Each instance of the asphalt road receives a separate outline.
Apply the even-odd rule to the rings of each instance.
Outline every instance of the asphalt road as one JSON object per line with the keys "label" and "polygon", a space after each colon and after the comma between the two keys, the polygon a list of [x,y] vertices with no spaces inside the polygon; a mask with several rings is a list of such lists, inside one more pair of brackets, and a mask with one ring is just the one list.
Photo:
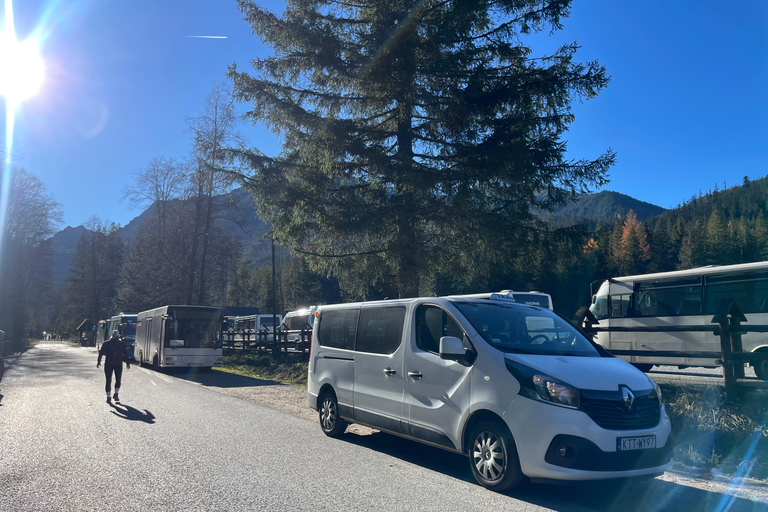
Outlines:
{"label": "asphalt road", "polygon": [[507,494],[492,493],[474,483],[465,458],[380,433],[364,435],[348,433],[339,441],[325,437],[315,422],[219,392],[216,387],[265,385],[254,379],[232,379],[215,371],[204,376],[164,374],[133,366],[123,373],[122,402],[109,406],[105,401],[103,370],[96,370],[94,350],[60,345],[40,345],[12,362],[0,386],[0,511],[111,510],[345,510],[363,511],[438,510],[442,512],[463,510],[576,511],[609,510],[708,510],[751,511],[768,509],[766,490],[734,489],[727,493],[728,483],[700,480],[673,473],[649,482],[607,482],[569,486],[530,484]]}

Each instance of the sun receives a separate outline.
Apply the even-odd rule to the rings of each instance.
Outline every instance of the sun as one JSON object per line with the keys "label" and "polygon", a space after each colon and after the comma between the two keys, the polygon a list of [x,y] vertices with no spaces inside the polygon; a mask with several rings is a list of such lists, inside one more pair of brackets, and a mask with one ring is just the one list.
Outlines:
{"label": "sun", "polygon": [[20,42],[15,39],[15,35],[10,31],[6,30],[0,36],[0,95],[5,96],[6,100],[12,103],[17,103],[29,98],[38,92],[42,85],[44,77],[44,65],[43,60],[35,43],[31,40]]}

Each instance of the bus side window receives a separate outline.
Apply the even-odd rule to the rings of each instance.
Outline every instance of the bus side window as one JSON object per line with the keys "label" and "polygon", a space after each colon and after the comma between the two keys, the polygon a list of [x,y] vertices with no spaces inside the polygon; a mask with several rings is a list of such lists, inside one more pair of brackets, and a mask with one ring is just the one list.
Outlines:
{"label": "bus side window", "polygon": [[610,316],[613,318],[622,318],[631,316],[630,313],[631,294],[626,294],[622,295],[610,295]]}

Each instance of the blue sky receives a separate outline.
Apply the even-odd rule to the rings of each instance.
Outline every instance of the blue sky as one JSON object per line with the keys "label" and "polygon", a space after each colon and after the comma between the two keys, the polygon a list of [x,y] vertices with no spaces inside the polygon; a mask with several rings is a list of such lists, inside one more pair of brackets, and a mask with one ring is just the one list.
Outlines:
{"label": "blue sky", "polygon": [[[47,79],[40,93],[22,105],[17,115],[13,164],[41,178],[64,210],[64,225],[81,225],[94,215],[124,225],[141,212],[122,198],[125,185],[155,157],[184,159],[191,147],[186,121],[200,112],[213,83],[223,80],[228,65],[236,61],[240,69],[247,69],[249,60],[269,52],[252,33],[233,0],[16,0],[14,4],[17,38],[40,37]],[[574,106],[576,120],[567,135],[570,158],[594,158],[610,147],[618,154],[606,190],[614,190],[663,207],[674,207],[702,191],[740,184],[745,175],[753,179],[768,175],[768,148],[764,118],[768,112],[768,2],[753,0],[728,5],[712,1],[691,2],[596,0],[576,0],[563,30],[550,37],[537,36],[533,44],[542,51],[575,40],[582,46],[576,57],[580,61],[599,59],[613,79],[597,98]],[[277,151],[278,140],[263,128],[243,125],[240,130],[250,144],[271,155]],[[202,39],[189,36],[223,36],[227,39]],[[5,105],[0,101],[0,111],[5,119]]]}

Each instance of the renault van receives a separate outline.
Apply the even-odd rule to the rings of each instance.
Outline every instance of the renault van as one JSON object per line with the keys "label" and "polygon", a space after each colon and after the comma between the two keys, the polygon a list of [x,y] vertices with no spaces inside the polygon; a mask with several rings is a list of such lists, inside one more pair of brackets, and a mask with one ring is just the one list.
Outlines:
{"label": "renault van", "polygon": [[624,361],[609,354],[548,308],[517,303],[506,294],[488,294],[487,298],[460,297],[422,298],[322,306],[316,311],[308,375],[308,402],[319,414],[320,425],[326,436],[341,436],[349,423],[361,424],[468,456],[472,473],[479,483],[498,492],[516,486],[525,476],[533,480],[592,480],[660,475],[671,466],[670,424],[656,382]]}

